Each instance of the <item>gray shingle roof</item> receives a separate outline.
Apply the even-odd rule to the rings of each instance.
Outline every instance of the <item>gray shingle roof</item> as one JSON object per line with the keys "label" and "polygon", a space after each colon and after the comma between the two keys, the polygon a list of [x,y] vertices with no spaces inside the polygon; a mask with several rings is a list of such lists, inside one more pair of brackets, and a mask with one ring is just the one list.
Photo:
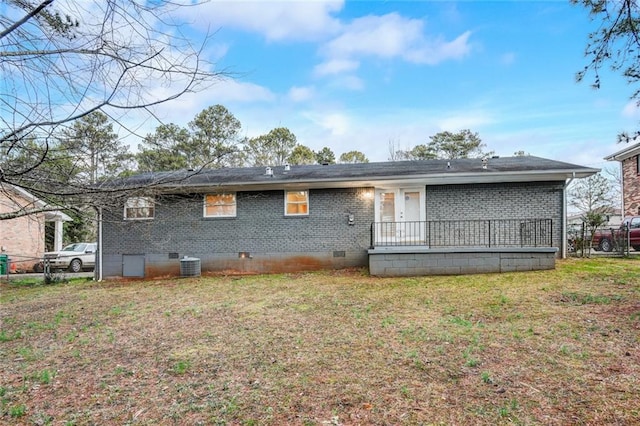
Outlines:
{"label": "gray shingle roof", "polygon": [[322,165],[292,165],[287,172],[283,166],[272,167],[273,175],[267,175],[264,167],[205,169],[196,172],[184,171],[144,173],[110,183],[116,186],[141,186],[159,182],[166,187],[209,187],[213,186],[270,188],[306,185],[314,187],[348,186],[349,182],[358,183],[403,180],[428,181],[436,179],[444,183],[473,183],[479,181],[509,181],[565,179],[571,177],[586,177],[600,170],[533,156],[519,157],[489,158],[484,169],[482,159],[431,160]]}

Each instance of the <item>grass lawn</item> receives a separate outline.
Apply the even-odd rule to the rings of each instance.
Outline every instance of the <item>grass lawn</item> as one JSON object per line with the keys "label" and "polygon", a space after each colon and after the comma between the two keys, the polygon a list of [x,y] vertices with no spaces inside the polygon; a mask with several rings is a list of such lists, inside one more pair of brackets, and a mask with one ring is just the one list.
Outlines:
{"label": "grass lawn", "polygon": [[0,423],[39,425],[138,425],[167,424],[292,425],[539,424],[640,424],[640,261],[624,259],[575,259],[558,262],[556,271],[444,277],[370,278],[363,270],[279,275],[209,277],[128,282],[74,282],[51,286],[0,283]]}

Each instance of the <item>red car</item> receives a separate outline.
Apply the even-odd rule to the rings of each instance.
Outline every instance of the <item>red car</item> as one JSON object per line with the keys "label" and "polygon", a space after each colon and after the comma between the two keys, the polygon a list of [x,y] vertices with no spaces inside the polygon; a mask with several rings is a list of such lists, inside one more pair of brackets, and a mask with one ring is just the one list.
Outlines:
{"label": "red car", "polygon": [[635,251],[640,251],[640,216],[631,216],[629,217],[625,217],[619,229],[609,230],[599,230],[594,233],[592,241],[592,247],[598,251],[610,252],[619,246],[627,237],[627,228],[629,232],[629,241],[630,245]]}

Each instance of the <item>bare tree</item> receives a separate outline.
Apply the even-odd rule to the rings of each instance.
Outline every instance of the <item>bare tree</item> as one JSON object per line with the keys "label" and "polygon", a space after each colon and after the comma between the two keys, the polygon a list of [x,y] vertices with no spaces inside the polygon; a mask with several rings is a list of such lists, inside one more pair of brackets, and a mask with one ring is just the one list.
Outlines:
{"label": "bare tree", "polygon": [[614,196],[612,192],[612,185],[610,181],[599,173],[588,178],[575,180],[569,191],[569,201],[571,205],[579,210],[583,215],[590,212],[601,211],[612,207]]}
{"label": "bare tree", "polygon": [[[4,81],[0,88],[0,153],[4,156],[0,163],[0,185],[12,185],[26,190],[47,203],[47,207],[32,207],[2,214],[0,220],[36,213],[45,209],[98,202],[99,198],[114,192],[98,186],[51,177],[43,186],[40,171],[52,167],[49,163],[56,160],[52,143],[54,135],[72,126],[73,122],[100,110],[121,127],[128,129],[124,117],[135,111],[152,115],[154,106],[173,100],[187,93],[200,90],[226,74],[214,70],[202,57],[202,50],[208,39],[208,34],[200,46],[194,46],[189,39],[181,34],[179,22],[175,20],[177,8],[194,6],[181,6],[173,2],[150,2],[142,0],[99,0],[92,1],[68,0],[64,2],[43,1],[5,0],[0,11],[0,72]],[[17,157],[31,160],[16,162],[3,159]]]}
{"label": "bare tree", "polygon": [[602,174],[598,173],[588,178],[575,180],[572,184],[569,190],[569,204],[580,211],[580,216],[584,225],[583,229],[584,233],[579,240],[583,246],[580,248],[583,255],[589,255],[596,229],[607,223],[607,215],[610,214],[614,204],[614,195],[612,182]]}
{"label": "bare tree", "polygon": [[408,154],[408,150],[401,149],[400,144],[391,138],[388,142],[388,151],[389,155],[388,157],[388,161],[401,161],[409,159]]}
{"label": "bare tree", "polygon": [[617,208],[622,208],[622,192],[623,182],[621,166],[620,164],[616,164],[616,167],[605,167],[602,172],[605,177],[610,181],[611,189],[611,197],[612,205]]}

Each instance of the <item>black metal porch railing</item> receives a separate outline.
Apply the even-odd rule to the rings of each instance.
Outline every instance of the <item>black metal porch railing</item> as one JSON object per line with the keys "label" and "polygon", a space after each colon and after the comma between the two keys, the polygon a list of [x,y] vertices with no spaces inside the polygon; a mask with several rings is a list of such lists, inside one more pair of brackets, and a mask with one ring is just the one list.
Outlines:
{"label": "black metal porch railing", "polygon": [[442,247],[553,247],[552,219],[492,219],[488,220],[427,221],[385,222],[374,222],[371,226],[371,247],[388,246],[417,246]]}

